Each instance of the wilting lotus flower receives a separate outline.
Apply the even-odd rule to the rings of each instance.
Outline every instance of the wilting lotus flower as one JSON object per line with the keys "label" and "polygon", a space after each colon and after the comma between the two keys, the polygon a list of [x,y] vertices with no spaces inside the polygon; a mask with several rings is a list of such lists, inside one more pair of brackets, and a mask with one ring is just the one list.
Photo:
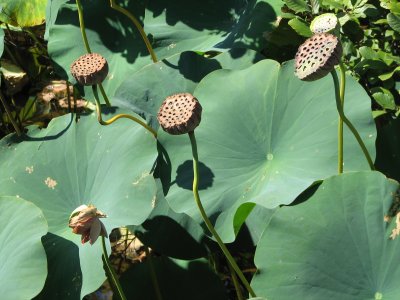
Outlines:
{"label": "wilting lotus flower", "polygon": [[69,227],[73,229],[73,233],[82,235],[81,236],[82,245],[88,241],[92,244],[96,242],[97,238],[101,235],[101,236],[108,237],[104,224],[100,220],[100,218],[104,218],[107,216],[92,205],[81,205],[73,211],[69,219]]}

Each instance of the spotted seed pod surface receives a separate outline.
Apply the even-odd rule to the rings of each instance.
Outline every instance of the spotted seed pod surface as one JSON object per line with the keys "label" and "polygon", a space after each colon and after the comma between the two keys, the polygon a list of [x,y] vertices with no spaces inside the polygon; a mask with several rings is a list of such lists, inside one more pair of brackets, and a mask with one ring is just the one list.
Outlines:
{"label": "spotted seed pod surface", "polygon": [[335,14],[330,13],[326,13],[316,17],[312,22],[310,26],[311,31],[314,33],[322,33],[329,32],[335,29],[338,24],[338,20]]}
{"label": "spotted seed pod surface", "polygon": [[201,120],[202,107],[198,101],[194,96],[189,93],[182,93],[176,94],[170,96],[165,99],[160,108],[158,113],[157,118],[163,130],[171,134],[176,135],[188,133],[193,131],[199,124]]}
{"label": "spotted seed pod surface", "polygon": [[300,80],[311,81],[317,80],[323,77],[333,70],[335,65],[339,64],[342,53],[342,47],[338,38],[332,34],[326,33],[322,33],[314,35],[305,41],[299,48],[295,57],[295,74]]}
{"label": "spotted seed pod surface", "polygon": [[108,74],[108,64],[105,58],[99,54],[95,53],[89,53],[91,54],[86,54],[80,57],[72,63],[71,68],[70,66],[71,73],[78,82],[83,85],[92,85],[99,84],[105,79]]}

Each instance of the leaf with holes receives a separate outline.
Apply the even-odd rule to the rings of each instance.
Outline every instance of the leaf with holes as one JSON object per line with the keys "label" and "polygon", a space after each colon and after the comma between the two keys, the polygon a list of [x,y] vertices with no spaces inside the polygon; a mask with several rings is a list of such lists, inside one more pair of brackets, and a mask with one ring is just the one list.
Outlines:
{"label": "leaf with holes", "polygon": [[[290,203],[305,189],[317,180],[325,178],[337,172],[337,128],[338,122],[332,78],[326,77],[316,82],[302,82],[293,75],[294,65],[293,61],[280,66],[276,61],[264,60],[244,70],[217,70],[206,76],[195,89],[194,95],[203,107],[201,123],[195,131],[197,138],[200,167],[200,177],[199,192],[207,213],[211,218],[225,241],[232,241],[234,237],[234,228],[240,227],[250,211],[249,207],[256,203],[268,208]],[[159,130],[159,139],[169,155],[172,179],[171,183],[164,184],[169,191],[166,198],[172,209],[178,212],[184,212],[201,223],[201,219],[191,191],[193,175],[191,149],[188,136],[171,136]],[[349,76],[346,92],[346,113],[360,133],[373,157],[376,132],[371,113],[369,97],[361,86]],[[345,171],[364,169],[368,169],[368,165],[356,140],[346,127],[344,141]]]}
{"label": "leaf with holes", "polygon": [[400,286],[398,285],[400,256],[400,238],[389,239],[396,222],[396,216],[390,220],[389,212],[394,200],[398,202],[398,196],[394,197],[399,187],[399,183],[388,179],[381,173],[368,171],[343,174],[327,179],[307,201],[295,206],[281,208],[275,214],[264,232],[256,251],[255,262],[258,272],[251,283],[257,295],[271,299],[289,300],[293,299],[330,300],[400,299]]}
{"label": "leaf with holes", "polygon": [[105,279],[101,258],[101,245],[98,241],[95,245],[81,244],[80,236],[73,234],[68,225],[70,215],[74,209],[83,204],[92,204],[109,216],[102,220],[109,232],[116,227],[139,224],[145,220],[152,210],[156,189],[153,176],[149,173],[152,169],[157,156],[155,138],[142,127],[128,120],[121,120],[111,125],[112,129],[99,125],[94,115],[82,116],[77,124],[70,114],[53,120],[44,130],[31,128],[26,137],[19,139],[14,135],[7,136],[0,142],[0,190],[2,194],[17,195],[30,200],[41,209],[48,222],[49,232],[44,241],[47,253],[51,260],[48,279],[52,284],[47,283],[41,297],[48,299],[72,299],[67,296],[72,290],[79,298],[98,288]]}
{"label": "leaf with holes", "polygon": [[1,291],[2,299],[31,299],[41,291],[44,285],[47,274],[47,265],[46,254],[42,244],[41,239],[47,232],[48,227],[45,219],[40,209],[31,203],[19,197],[12,196],[0,196],[0,224],[1,228],[0,235],[0,255],[2,258],[0,261],[0,273],[2,289]]}

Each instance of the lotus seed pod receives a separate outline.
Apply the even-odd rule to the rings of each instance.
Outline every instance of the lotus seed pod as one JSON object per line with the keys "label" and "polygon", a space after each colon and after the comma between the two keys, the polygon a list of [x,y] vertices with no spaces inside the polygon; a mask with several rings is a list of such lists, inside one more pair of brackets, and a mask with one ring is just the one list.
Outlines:
{"label": "lotus seed pod", "polygon": [[91,85],[99,84],[105,79],[108,74],[108,64],[105,58],[99,54],[95,53],[89,53],[91,54],[86,54],[80,57],[72,63],[71,68],[70,66],[71,73],[74,77],[80,84],[88,86]]}
{"label": "lotus seed pod", "polygon": [[176,135],[188,133],[193,131],[199,124],[201,120],[202,107],[198,101],[194,96],[189,93],[180,93],[167,97],[162,104],[160,108],[158,113],[157,118],[163,130],[171,134]]}
{"label": "lotus seed pod", "polygon": [[338,19],[335,14],[330,13],[326,13],[316,17],[312,22],[310,26],[311,31],[314,33],[325,33],[337,31],[339,30],[339,24]]}
{"label": "lotus seed pod", "polygon": [[295,75],[300,79],[306,81],[312,81],[317,80],[323,77],[333,70],[335,65],[339,64],[342,53],[342,45],[337,37],[328,33],[321,33],[314,35],[305,41],[299,48],[295,57]]}

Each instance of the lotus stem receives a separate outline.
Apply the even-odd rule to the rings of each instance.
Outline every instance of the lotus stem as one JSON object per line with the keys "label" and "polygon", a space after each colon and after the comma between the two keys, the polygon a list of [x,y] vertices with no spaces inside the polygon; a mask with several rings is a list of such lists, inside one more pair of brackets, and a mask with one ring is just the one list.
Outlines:
{"label": "lotus stem", "polygon": [[7,115],[9,120],[14,128],[18,136],[21,136],[22,134],[21,130],[18,125],[14,118],[13,117],[10,109],[2,93],[0,91],[0,99],[1,103],[2,103]]}
{"label": "lotus stem", "polygon": [[117,275],[109,260],[106,248],[105,242],[105,238],[102,234],[101,236],[102,246],[103,254],[103,258],[110,275],[111,278],[109,278],[112,282],[116,288],[118,293],[121,300],[125,300],[127,299],[124,293],[120,283],[118,279]]}
{"label": "lotus stem", "polygon": [[130,119],[131,120],[137,123],[142,126],[147,130],[156,138],[157,138],[157,133],[154,129],[149,126],[144,122],[138,118],[134,116],[127,114],[119,114],[114,116],[108,120],[103,120],[102,118],[101,105],[99,99],[96,85],[92,86],[94,96],[96,101],[96,110],[98,121],[100,124],[105,126],[110,125],[119,119],[124,118]]}
{"label": "lotus stem", "polygon": [[[343,137],[343,120],[339,115],[338,132],[338,172],[339,174],[343,173],[344,164]],[[339,65],[340,67],[340,88],[339,94],[340,96],[341,106],[344,110],[344,103],[345,89],[346,83],[345,70],[344,66],[342,62],[341,61]],[[335,88],[336,90],[336,85]]]}
{"label": "lotus stem", "polygon": [[[91,49],[90,48],[86,33],[84,21],[83,10],[80,0],[76,0],[77,5],[78,9],[79,22],[81,31],[82,37],[87,53],[92,53]],[[110,107],[111,105],[109,99],[106,94],[104,89],[101,83],[99,84],[100,90],[100,91],[107,106]]]}
{"label": "lotus stem", "polygon": [[188,133],[190,140],[192,149],[193,161],[193,171],[194,175],[193,184],[193,192],[195,201],[199,209],[201,215],[207,227],[210,232],[214,237],[229,263],[232,267],[247,290],[252,297],[256,297],[256,295],[251,287],[249,283],[236,263],[234,259],[225,245],[209,219],[201,202],[198,190],[199,178],[198,162],[198,158],[197,145],[195,136],[194,131]]}
{"label": "lotus stem", "polygon": [[111,107],[110,101],[109,100],[106,94],[102,84],[100,82],[99,87],[100,91],[107,106],[110,107]]}
{"label": "lotus stem", "polygon": [[369,153],[364,143],[356,129],[350,121],[345,115],[343,109],[340,92],[340,88],[339,81],[338,77],[336,73],[336,70],[332,70],[331,73],[333,78],[335,89],[335,96],[337,109],[340,117],[353,134],[361,148],[367,160],[371,170],[375,170],[375,168],[373,162]]}
{"label": "lotus stem", "polygon": [[230,271],[231,276],[235,289],[237,297],[238,300],[245,300],[245,299],[242,294],[241,288],[237,278],[237,276],[231,265],[228,262],[228,266]]}
{"label": "lotus stem", "polygon": [[162,300],[162,297],[156,274],[155,268],[153,262],[149,249],[146,245],[145,248],[146,258],[147,258],[149,263],[150,273],[157,300]]}
{"label": "lotus stem", "polygon": [[86,33],[84,21],[83,10],[80,0],[76,0],[76,2],[78,10],[79,21],[81,32],[81,33],[86,50],[88,53],[92,53],[92,52],[89,45]]}
{"label": "lotus stem", "polygon": [[118,11],[128,17],[133,23],[139,32],[142,38],[151,57],[154,63],[158,61],[155,53],[147,36],[143,28],[140,23],[133,14],[132,15],[129,11],[122,7],[117,5],[114,1],[115,0],[110,0],[110,7],[115,10]]}

